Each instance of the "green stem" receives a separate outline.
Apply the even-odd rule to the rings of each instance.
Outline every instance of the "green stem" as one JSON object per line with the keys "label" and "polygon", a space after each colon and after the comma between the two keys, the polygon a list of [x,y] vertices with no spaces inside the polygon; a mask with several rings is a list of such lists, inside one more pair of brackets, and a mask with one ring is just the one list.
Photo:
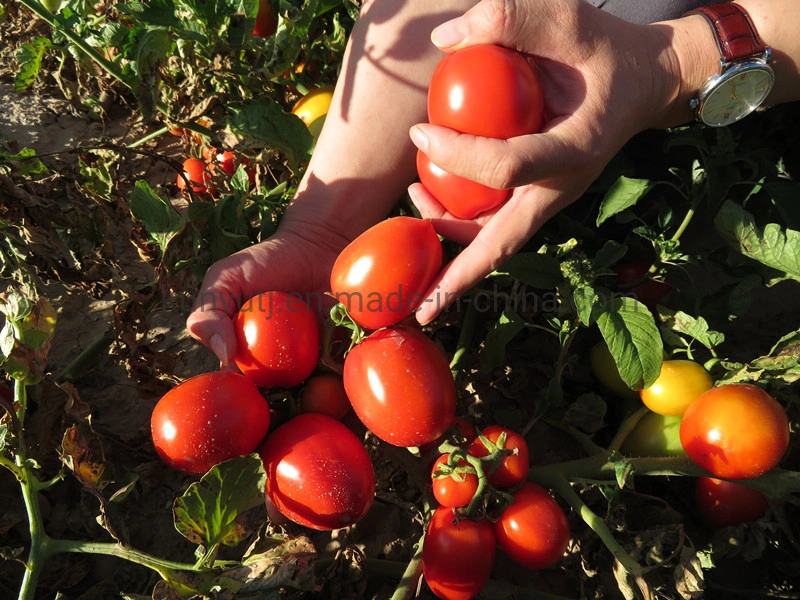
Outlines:
{"label": "green stem", "polygon": [[646,407],[642,407],[627,417],[620,426],[618,430],[608,446],[608,451],[611,452],[618,450],[628,436],[635,428],[639,422],[650,410]]}
{"label": "green stem", "polygon": [[103,357],[105,352],[114,340],[114,335],[108,331],[88,345],[56,378],[56,382],[60,383],[74,381],[78,378],[87,370],[98,362]]}
{"label": "green stem", "polygon": [[127,145],[127,149],[134,149],[150,141],[159,137],[168,132],[171,128],[167,126],[158,129],[132,143]]}
{"label": "green stem", "polygon": [[415,552],[407,566],[397,587],[389,600],[411,600],[416,598],[419,585],[422,574],[422,553],[425,536],[424,532],[416,544]]}
{"label": "green stem", "polygon": [[458,383],[459,378],[463,361],[471,344],[471,340],[473,335],[477,312],[474,302],[469,302],[463,319],[456,349],[450,363],[450,367],[454,380]]}

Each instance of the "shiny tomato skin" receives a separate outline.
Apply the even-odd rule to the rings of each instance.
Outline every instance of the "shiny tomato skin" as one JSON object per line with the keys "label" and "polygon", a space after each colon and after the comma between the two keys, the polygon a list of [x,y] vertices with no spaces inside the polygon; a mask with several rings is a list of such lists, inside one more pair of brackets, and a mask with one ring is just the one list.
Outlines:
{"label": "shiny tomato skin", "polygon": [[368,229],[344,248],[335,261],[331,274],[331,290],[335,299],[343,304],[354,321],[366,329],[374,330],[396,324],[410,315],[422,302],[424,294],[440,269],[442,261],[442,245],[431,223],[414,217],[400,216],[386,219]]}
{"label": "shiny tomato skin", "polygon": [[652,457],[685,456],[686,454],[680,441],[680,430],[681,416],[666,416],[649,411],[639,421],[625,439],[620,448],[620,452],[625,456],[638,457]]}
{"label": "shiny tomato skin", "polygon": [[564,555],[571,537],[568,520],[561,507],[544,488],[527,480],[514,495],[514,502],[505,509],[500,517],[494,524],[494,531],[499,547],[518,563],[532,569],[543,569],[552,566]]}
{"label": "shiny tomato skin", "polygon": [[418,151],[416,158],[417,171],[420,181],[427,191],[452,215],[461,219],[472,219],[482,213],[493,209],[504,203],[511,194],[511,190],[498,190],[468,179],[448,173],[432,163],[425,153]]}
{"label": "shiny tomato skin", "polygon": [[320,353],[321,336],[318,318],[309,305],[299,295],[276,291],[269,291],[251,298],[240,309],[234,319],[234,326],[237,338],[236,364],[242,373],[261,387],[293,387],[305,381],[316,368]]}
{"label": "shiny tomato skin", "polygon": [[267,475],[266,493],[273,505],[285,516],[296,523],[316,530],[334,530],[354,524],[367,513],[373,502],[375,489],[375,474],[369,455],[359,438],[344,424],[330,416],[318,413],[309,413],[295,416],[268,435],[260,451]]}
{"label": "shiny tomato skin", "polygon": [[270,407],[254,383],[239,373],[218,371],[200,374],[183,381],[164,395],[155,406],[151,416],[151,432],[154,445],[160,457],[173,468],[179,471],[196,475],[203,474],[220,462],[255,451],[267,433],[270,423]]}
{"label": "shiny tomato skin", "polygon": [[277,20],[275,16],[273,8],[269,0],[259,0],[255,26],[254,27],[253,35],[264,38],[268,38],[276,32],[277,28]]}
{"label": "shiny tomato skin", "polygon": [[[526,479],[528,470],[530,466],[530,455],[528,443],[521,434],[502,426],[496,425],[489,425],[481,431],[481,434],[491,442],[497,443],[502,433],[506,434],[504,449],[516,451],[514,453],[504,457],[494,471],[487,471],[487,478],[489,483],[496,488],[502,490],[508,490],[514,487]],[[470,455],[481,458],[489,455],[489,450],[478,436],[468,449]]]}
{"label": "shiny tomato skin", "polygon": [[789,421],[784,408],[764,390],[750,383],[733,383],[712,388],[696,398],[683,414],[680,429],[681,442],[690,459],[717,477],[728,479],[745,479],[758,476],[777,466],[788,447],[790,439]]}
{"label": "shiny tomato skin", "polygon": [[298,398],[299,410],[303,413],[323,413],[340,420],[350,411],[351,405],[346,393],[341,375],[334,373],[322,373],[310,377],[305,383]]}
{"label": "shiny tomato skin", "polygon": [[765,515],[768,507],[767,498],[760,491],[745,485],[729,481],[706,477],[698,477],[696,482],[695,493],[696,506],[704,522],[709,526],[714,529],[737,525],[758,520]]}
{"label": "shiny tomato skin", "polygon": [[456,406],[456,389],[447,359],[438,346],[419,329],[399,326],[375,331],[354,347],[345,357],[343,373],[345,389],[355,413],[364,425],[383,441],[397,446],[410,447],[420,446],[439,438],[454,423]]}
{"label": "shiny tomato skin", "polygon": [[478,595],[488,581],[493,567],[496,548],[496,540],[491,523],[486,520],[456,519],[452,509],[445,507],[438,507],[431,517],[423,543],[422,559],[423,575],[432,592],[439,598],[446,600],[468,600]]}
{"label": "shiny tomato skin", "polygon": [[292,113],[297,116],[309,127],[317,120],[327,115],[332,101],[334,90],[334,86],[324,86],[311,90],[297,101],[292,108]]}
{"label": "shiny tomato skin", "polygon": [[713,379],[706,369],[699,363],[685,359],[663,360],[659,375],[652,385],[639,391],[642,402],[653,412],[667,416],[681,416],[696,397],[713,387]]}
{"label": "shiny tomato skin", "polygon": [[[432,468],[432,491],[435,499],[442,506],[453,508],[464,507],[468,505],[477,491],[478,487],[478,476],[472,472],[457,472],[442,476],[435,476],[441,465],[447,467],[449,459],[449,454],[442,454],[435,462]],[[460,459],[457,463],[459,467],[466,467],[469,463],[464,459]]]}
{"label": "shiny tomato skin", "polygon": [[428,116],[430,123],[447,127],[463,133],[485,137],[504,139],[539,132],[543,122],[543,97],[537,76],[524,57],[517,52],[497,45],[483,44],[465,48],[449,54],[440,61],[431,77],[427,101]]}

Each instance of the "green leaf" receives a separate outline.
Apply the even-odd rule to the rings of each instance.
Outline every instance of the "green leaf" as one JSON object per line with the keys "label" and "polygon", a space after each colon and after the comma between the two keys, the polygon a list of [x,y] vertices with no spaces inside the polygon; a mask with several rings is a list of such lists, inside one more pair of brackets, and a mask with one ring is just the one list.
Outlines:
{"label": "green leaf", "polygon": [[724,341],[725,337],[723,333],[711,330],[706,320],[702,317],[694,317],[682,311],[678,311],[670,315],[666,323],[667,328],[677,333],[686,335],[697,341],[707,348],[712,349],[718,346]]}
{"label": "green leaf", "polygon": [[40,69],[43,56],[46,51],[52,47],[52,43],[50,39],[42,36],[35,36],[33,41],[22,44],[14,53],[14,57],[20,67],[15,77],[14,84],[14,92],[20,92],[27,90],[37,78]]}
{"label": "green leaf", "polygon": [[621,175],[606,193],[600,204],[599,213],[595,224],[599,226],[609,218],[633,206],[651,189],[652,185],[650,181],[645,179],[641,179],[629,178]]}
{"label": "green leaf", "polygon": [[33,385],[39,382],[46,371],[48,354],[54,337],[56,322],[56,311],[52,305],[44,296],[33,302],[12,289],[8,292],[0,295],[0,311],[5,317],[5,322],[0,334],[0,363],[8,375],[29,385]]}
{"label": "green leaf", "polygon": [[230,459],[210,469],[199,481],[192,484],[182,496],[175,501],[173,510],[176,529],[191,542],[210,548],[219,544],[235,545],[252,533],[240,517],[247,511],[263,504],[266,476],[261,458],[256,454]]}
{"label": "green leaf", "polygon": [[553,289],[564,279],[558,261],[554,258],[545,254],[530,252],[524,252],[513,255],[499,268],[495,274],[506,274],[520,281],[527,286],[542,289]]}
{"label": "green leaf", "polygon": [[505,360],[507,344],[521,331],[526,327],[526,322],[513,310],[506,308],[486,336],[480,359],[480,369],[485,372],[490,371],[502,365]]}
{"label": "green leaf", "polygon": [[606,300],[601,296],[590,286],[583,286],[574,290],[573,295],[573,300],[576,309],[576,313],[584,325],[589,326],[593,325],[602,311],[603,305]]}
{"label": "green leaf", "polygon": [[625,244],[622,244],[613,240],[607,240],[604,244],[597,252],[593,260],[596,271],[601,271],[608,268],[624,257],[627,252],[628,248]]}
{"label": "green leaf", "polygon": [[597,317],[597,325],[615,361],[621,378],[634,391],[650,386],[659,375],[663,358],[663,343],[652,315],[645,306],[633,298],[613,298],[611,307]]}
{"label": "green leaf", "polygon": [[131,194],[130,205],[132,215],[143,224],[147,232],[164,254],[169,244],[186,226],[186,221],[174,208],[169,201],[164,199],[155,193],[146,181],[137,181]]}
{"label": "green leaf", "polygon": [[3,423],[4,424],[0,424],[0,452],[2,452],[5,447],[5,441],[8,430],[8,429],[7,425]]}
{"label": "green leaf", "polygon": [[722,237],[742,254],[765,265],[783,272],[793,279],[800,279],[800,231],[789,229],[782,229],[780,225],[773,223],[766,224],[763,229],[759,229],[754,220],[753,216],[733,201],[725,201],[714,220],[715,228]]}

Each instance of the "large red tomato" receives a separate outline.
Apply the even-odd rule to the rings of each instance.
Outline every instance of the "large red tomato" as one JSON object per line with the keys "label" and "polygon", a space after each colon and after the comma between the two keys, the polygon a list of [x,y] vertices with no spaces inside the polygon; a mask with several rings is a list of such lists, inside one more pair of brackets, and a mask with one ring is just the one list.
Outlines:
{"label": "large red tomato", "polygon": [[491,522],[484,520],[456,519],[452,508],[440,507],[433,512],[423,544],[422,563],[424,577],[429,587],[436,596],[444,600],[468,600],[477,596],[486,584],[492,571],[496,549],[496,541]]}
{"label": "large red tomato", "polygon": [[695,491],[697,508],[703,520],[712,528],[720,528],[758,520],[765,515],[768,505],[767,499],[760,491],[745,485],[709,477],[699,477],[696,482],[696,487]]}
{"label": "large red tomato", "polygon": [[377,329],[398,323],[409,315],[422,302],[424,293],[441,267],[442,257],[441,243],[431,223],[414,217],[401,216],[387,219],[370,228],[355,239],[337,257],[331,272],[331,290],[335,299],[343,304],[354,321],[368,329]]}
{"label": "large red tomato", "polygon": [[299,295],[276,291],[271,291],[253,297],[242,306],[233,321],[237,337],[237,352],[235,361],[242,373],[259,385],[265,387],[291,387],[302,383],[314,370],[318,362],[320,351],[320,326],[317,316],[311,308]]}
{"label": "large red tomato", "polygon": [[743,383],[734,383],[713,388],[699,395],[688,407],[682,417],[680,429],[680,438],[687,455],[697,464],[716,476],[727,479],[744,479],[759,476],[777,465],[788,447],[790,439],[789,421],[784,408],[766,392],[753,384]]}
{"label": "large red tomato", "polygon": [[498,545],[515,561],[529,568],[540,569],[552,566],[563,556],[570,539],[570,532],[567,518],[559,505],[544,488],[527,480],[514,495],[514,502],[506,508],[494,525],[494,529]]}
{"label": "large red tomato", "polygon": [[355,412],[364,425],[379,438],[391,444],[404,447],[419,446],[437,439],[454,423],[456,406],[456,388],[446,357],[432,340],[419,330],[407,326],[377,330],[352,349],[345,358],[343,373],[345,389]]}
{"label": "large red tomato", "polygon": [[296,416],[279,427],[268,436],[260,452],[267,474],[266,493],[273,504],[284,516],[301,525],[320,530],[331,530],[346,527],[358,521],[367,513],[373,502],[375,487],[375,474],[368,453],[360,440],[349,428],[335,418],[319,413],[309,413]]}
{"label": "large red tomato", "polygon": [[469,47],[449,54],[441,60],[431,77],[427,101],[428,117],[432,124],[444,126],[460,132],[485,137],[504,139],[539,132],[543,121],[543,98],[537,76],[525,58],[516,51],[495,45],[484,44]]}
{"label": "large red tomato", "polygon": [[[522,482],[526,478],[530,463],[530,454],[528,444],[522,435],[507,428],[497,425],[489,425],[480,432],[490,443],[497,444],[502,434],[506,435],[503,449],[514,452],[503,457],[497,464],[494,470],[487,470],[487,481],[494,487],[504,490],[510,489]],[[481,458],[489,455],[489,450],[478,436],[470,446],[468,451],[470,455]]]}
{"label": "large red tomato", "polygon": [[254,452],[269,430],[270,418],[270,407],[254,383],[239,373],[221,371],[201,374],[186,380],[170,390],[157,403],[151,416],[151,432],[154,445],[160,457],[168,464],[177,470],[192,474],[203,474],[213,466],[225,460]]}
{"label": "large red tomato", "polygon": [[471,219],[484,212],[493,209],[506,201],[511,194],[511,190],[498,190],[468,179],[451,174],[438,167],[422,152],[418,150],[416,160],[417,171],[420,181],[425,188],[450,214],[461,219]]}

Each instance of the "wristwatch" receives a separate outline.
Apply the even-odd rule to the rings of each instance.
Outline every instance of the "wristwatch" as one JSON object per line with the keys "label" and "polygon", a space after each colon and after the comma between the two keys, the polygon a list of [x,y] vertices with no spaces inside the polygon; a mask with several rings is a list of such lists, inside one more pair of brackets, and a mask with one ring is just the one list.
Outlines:
{"label": "wristwatch", "polygon": [[697,120],[707,125],[717,127],[731,124],[751,113],[763,103],[774,85],[774,73],[769,65],[770,49],[763,44],[747,12],[735,2],[724,2],[696,8],[686,14],[701,14],[708,20],[714,32],[721,56],[720,72],[708,79],[700,90],[698,96],[689,102]]}

